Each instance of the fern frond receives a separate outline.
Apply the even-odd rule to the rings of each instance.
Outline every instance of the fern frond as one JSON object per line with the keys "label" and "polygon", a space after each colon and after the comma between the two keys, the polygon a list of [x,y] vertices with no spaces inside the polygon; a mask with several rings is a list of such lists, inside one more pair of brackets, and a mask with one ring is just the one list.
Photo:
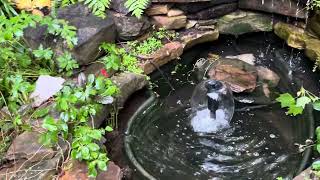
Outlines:
{"label": "fern frond", "polygon": [[129,11],[133,13],[131,14],[137,17],[137,18],[141,18],[142,15],[144,11],[147,7],[149,2],[149,0],[127,0],[125,4],[125,7],[128,8]]}
{"label": "fern frond", "polygon": [[80,2],[82,2],[90,8],[93,14],[99,17],[104,18],[106,17],[106,11],[109,7],[111,2],[111,0],[80,0]]}
{"label": "fern frond", "polygon": [[18,15],[18,14],[14,8],[13,7],[12,3],[11,3],[7,0],[0,0],[0,15],[3,15],[7,17],[12,17]]}

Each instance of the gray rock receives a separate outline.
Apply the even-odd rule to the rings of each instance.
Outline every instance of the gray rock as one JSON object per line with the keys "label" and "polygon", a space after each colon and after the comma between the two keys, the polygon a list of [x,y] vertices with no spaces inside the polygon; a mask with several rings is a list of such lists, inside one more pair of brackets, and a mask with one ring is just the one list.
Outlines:
{"label": "gray rock", "polygon": [[152,0],[153,4],[154,2],[157,3],[188,3],[203,2],[208,2],[211,0]]}
{"label": "gray rock", "polygon": [[280,80],[280,77],[273,71],[265,67],[259,66],[256,67],[257,71],[259,80],[267,82],[271,87],[276,87],[278,84]]}
{"label": "gray rock", "polygon": [[300,3],[299,5],[295,2],[291,0],[243,0],[239,0],[239,7],[242,9],[247,9],[261,11],[272,13],[280,14],[282,15],[300,18],[306,18],[306,8]]}
{"label": "gray rock", "polygon": [[238,59],[243,61],[251,65],[255,65],[255,58],[253,54],[239,54],[241,55],[231,56],[226,56],[226,58],[231,59]]}
{"label": "gray rock", "polygon": [[126,8],[124,4],[125,4],[126,0],[112,0],[111,3],[110,8],[119,13],[125,14],[126,15],[130,13],[130,11]]}
{"label": "gray rock", "polygon": [[32,107],[38,107],[43,103],[60,91],[63,87],[64,86],[62,86],[65,81],[63,78],[59,77],[54,77],[46,75],[41,75],[36,82],[36,86],[34,92],[31,93],[30,98],[33,99]]}
{"label": "gray rock", "polygon": [[142,35],[151,27],[150,23],[147,17],[143,16],[139,19],[133,16],[126,16],[125,14],[115,13],[111,13],[115,23],[118,34],[118,38],[122,40],[133,40]]}
{"label": "gray rock", "polygon": [[223,34],[239,35],[252,32],[261,32],[272,31],[273,28],[272,21],[271,17],[268,16],[260,13],[247,12],[243,11],[238,11],[224,16],[218,19],[218,26],[217,24],[220,33]]}
{"label": "gray rock", "polygon": [[206,2],[188,3],[178,4],[175,6],[187,13],[192,13],[190,14],[196,13],[200,11],[217,5],[224,4],[235,3],[239,1],[237,0],[216,0],[212,1]]}
{"label": "gray rock", "polygon": [[162,27],[169,30],[173,30],[185,28],[187,24],[187,17],[185,15],[181,15],[179,16],[170,17],[166,16],[153,16],[152,19],[152,23],[156,25],[158,27]]}
{"label": "gray rock", "polygon": [[229,4],[224,4],[216,6],[215,6],[205,9],[193,14],[189,14],[187,17],[189,18],[187,19],[205,20],[214,18],[225,15],[226,14],[230,13],[237,10],[238,6],[238,4],[236,3],[231,3]]}
{"label": "gray rock", "polygon": [[[58,10],[57,17],[61,19],[67,20],[69,24],[75,26],[77,29],[78,44],[71,51],[74,57],[80,65],[84,65],[89,63],[95,60],[99,54],[99,47],[102,42],[114,42],[116,33],[114,24],[113,19],[108,17],[104,19],[99,18],[91,14],[87,6],[80,4],[75,4]],[[26,42],[31,48],[36,49],[42,43],[46,47],[50,47],[58,54],[62,54],[67,47],[60,39],[56,39],[51,36],[45,35],[46,27],[38,27],[36,28],[29,28],[24,32]]]}

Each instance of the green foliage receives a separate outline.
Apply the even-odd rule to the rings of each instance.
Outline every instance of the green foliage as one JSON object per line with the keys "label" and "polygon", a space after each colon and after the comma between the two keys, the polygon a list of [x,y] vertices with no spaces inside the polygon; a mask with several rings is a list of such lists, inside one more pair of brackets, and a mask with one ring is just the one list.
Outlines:
{"label": "green foliage", "polygon": [[312,104],[314,109],[319,111],[320,109],[320,101],[319,97],[316,96],[310,92],[301,87],[300,91],[297,93],[297,97],[295,98],[290,94],[289,93],[281,94],[276,100],[281,103],[281,107],[283,108],[287,108],[288,110],[287,114],[290,115],[296,116],[297,115],[302,114],[304,109],[307,104]]}
{"label": "green foliage", "polygon": [[147,7],[149,3],[149,0],[127,0],[125,3],[125,7],[128,8],[129,11],[133,13],[131,14],[137,17],[137,18],[141,18],[142,15],[144,11]]}
{"label": "green foliage", "polygon": [[76,60],[73,59],[71,53],[70,53],[66,51],[63,55],[62,55],[57,58],[59,70],[59,72],[66,72],[67,77],[68,76],[72,75],[72,70],[77,69],[75,68],[79,68],[79,66]]}
{"label": "green foliage", "polygon": [[310,4],[307,4],[307,7],[310,9],[319,9],[320,7],[320,0],[312,0]]}
{"label": "green foliage", "polygon": [[18,14],[12,5],[8,0],[0,0],[0,16],[12,17]]}
{"label": "green foliage", "polygon": [[138,61],[136,57],[127,53],[125,49],[123,48],[119,48],[114,44],[107,43],[103,43],[100,47],[100,49],[104,50],[107,54],[107,55],[101,58],[102,63],[104,63],[106,68],[108,71],[112,70],[119,71],[117,70],[127,71],[140,74],[142,71],[140,67],[138,65]]}
{"label": "green foliage", "polygon": [[[72,145],[71,158],[79,160],[83,160],[87,162],[90,176],[96,176],[97,172],[96,167],[102,170],[106,170],[108,160],[105,149],[101,149],[97,143],[100,141],[105,132],[109,132],[113,129],[108,126],[104,129],[94,129],[94,124],[90,121],[101,108],[101,104],[98,104],[95,100],[97,96],[108,97],[117,95],[120,91],[110,80],[103,77],[99,77],[95,78],[94,75],[89,75],[85,87],[77,87],[65,86],[61,92],[55,98],[56,104],[55,108],[60,114],[60,118],[57,120],[50,116],[45,117],[42,127],[48,131],[41,136],[40,141],[46,145],[51,145],[57,143],[60,135],[65,139],[72,137]],[[93,125],[91,127],[87,124]]]}
{"label": "green foliage", "polygon": [[146,55],[151,54],[156,51],[162,47],[163,47],[163,41],[170,41],[176,38],[177,36],[178,35],[174,32],[171,32],[165,29],[165,28],[161,28],[157,31],[154,31],[150,37],[145,40],[141,42],[136,41],[130,42],[128,42],[128,45],[131,53],[137,56],[138,55]]}

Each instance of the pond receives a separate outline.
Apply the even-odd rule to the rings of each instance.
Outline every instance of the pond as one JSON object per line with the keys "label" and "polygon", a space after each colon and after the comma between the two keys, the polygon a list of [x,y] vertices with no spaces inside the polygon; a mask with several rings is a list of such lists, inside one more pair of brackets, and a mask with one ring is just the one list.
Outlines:
{"label": "pond", "polygon": [[[160,72],[152,73],[153,89],[159,97],[153,97],[141,107],[131,119],[125,139],[126,151],[138,175],[136,179],[144,178],[149,179],[183,179],[187,180],[204,179],[273,179],[280,177],[291,179],[304,168],[310,156],[311,148],[300,154],[297,144],[304,144],[307,139],[313,137],[314,125],[313,112],[307,108],[304,114],[296,117],[286,116],[285,111],[273,100],[281,93],[289,92],[294,94],[302,85],[311,91],[317,91],[319,79],[318,75],[312,72],[312,65],[302,52],[289,48],[272,33],[254,33],[236,38],[231,36],[222,36],[213,43],[200,45],[184,53],[181,59],[163,67]],[[205,58],[210,54],[216,54],[222,57],[250,53],[255,57],[255,66],[263,66],[270,69],[280,76],[280,82],[276,87],[270,88],[270,97],[263,96],[255,91],[251,93],[234,93],[235,105],[235,111],[232,119],[227,126],[211,132],[199,132],[191,120],[192,110],[190,100],[196,85],[200,82],[198,72],[193,70],[197,59]],[[197,126],[202,126],[198,122]]]}

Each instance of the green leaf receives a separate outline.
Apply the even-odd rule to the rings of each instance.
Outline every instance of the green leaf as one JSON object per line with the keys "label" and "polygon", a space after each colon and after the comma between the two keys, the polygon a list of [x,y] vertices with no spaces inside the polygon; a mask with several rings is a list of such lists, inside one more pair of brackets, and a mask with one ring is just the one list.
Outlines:
{"label": "green leaf", "polygon": [[88,147],[84,146],[82,147],[81,148],[81,154],[82,158],[86,160],[90,159],[90,151]]}
{"label": "green leaf", "polygon": [[313,108],[318,111],[320,111],[320,101],[319,100],[313,103]]}
{"label": "green leaf", "polygon": [[44,117],[44,116],[48,115],[48,114],[50,110],[50,108],[48,107],[44,108],[39,108],[33,113],[32,117],[37,119],[40,118]]}
{"label": "green leaf", "polygon": [[113,130],[114,129],[110,126],[106,126],[105,130],[108,132],[112,132]]}
{"label": "green leaf", "polygon": [[44,119],[42,127],[48,130],[49,131],[57,131],[58,129],[58,128],[55,121],[52,117],[48,116]]}
{"label": "green leaf", "polygon": [[299,97],[296,102],[296,106],[300,107],[305,108],[305,105],[309,104],[311,101],[311,99],[305,96],[301,96],[303,97]]}
{"label": "green leaf", "polygon": [[316,161],[312,163],[312,169],[316,171],[320,171],[320,161]]}
{"label": "green leaf", "polygon": [[97,151],[101,148],[95,143],[90,143],[86,146],[91,150],[89,151]]}
{"label": "green leaf", "polygon": [[297,107],[297,106],[293,104],[293,105],[290,106],[288,112],[287,113],[288,115],[292,115],[295,116],[303,113],[303,108],[301,107]]}
{"label": "green leaf", "polygon": [[106,171],[107,169],[107,163],[104,161],[99,160],[97,163],[99,169],[103,171]]}
{"label": "green leaf", "polygon": [[281,103],[281,107],[283,108],[285,107],[289,107],[293,105],[294,103],[295,105],[295,100],[293,96],[291,94],[288,93],[282,94],[275,100]]}

